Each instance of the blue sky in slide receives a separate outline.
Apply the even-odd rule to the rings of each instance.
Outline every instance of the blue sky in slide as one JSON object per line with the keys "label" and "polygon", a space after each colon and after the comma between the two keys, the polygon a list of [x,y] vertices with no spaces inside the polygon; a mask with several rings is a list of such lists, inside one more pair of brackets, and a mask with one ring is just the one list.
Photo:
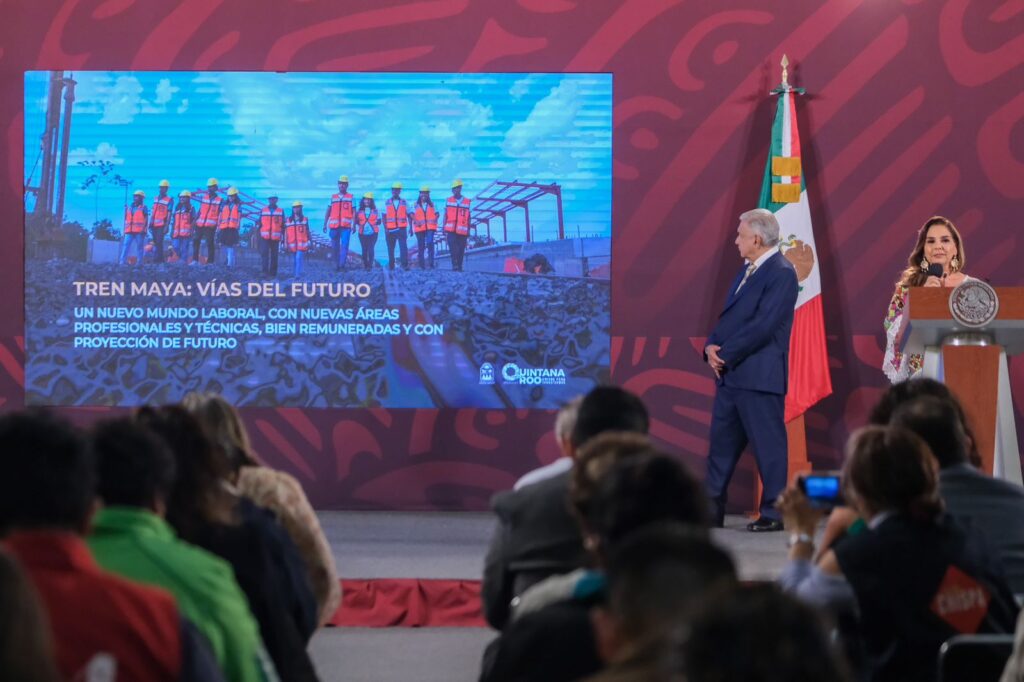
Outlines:
{"label": "blue sky in slide", "polygon": [[[70,140],[65,216],[89,227],[97,217],[111,219],[118,228],[124,204],[124,189],[109,184],[83,189],[83,183],[94,171],[79,162],[105,160],[151,199],[161,178],[170,180],[172,193],[203,188],[210,175],[260,200],[275,192],[284,206],[301,199],[309,216],[320,219],[341,174],[348,174],[353,195],[371,191],[378,199],[389,196],[392,181],[404,183],[404,197],[412,203],[421,185],[430,185],[435,202],[445,200],[454,177],[465,181],[464,193],[473,198],[494,180],[557,183],[563,186],[563,210],[567,236],[611,236],[612,78],[610,74],[269,73],[261,72],[78,72],[70,74],[77,82]],[[41,163],[36,164],[44,122],[48,72],[25,73],[25,184],[38,184]],[[544,197],[529,205],[536,240],[554,239],[557,234],[554,198]],[[509,240],[523,240],[522,210],[509,214]],[[500,221],[491,229],[501,239]]]}

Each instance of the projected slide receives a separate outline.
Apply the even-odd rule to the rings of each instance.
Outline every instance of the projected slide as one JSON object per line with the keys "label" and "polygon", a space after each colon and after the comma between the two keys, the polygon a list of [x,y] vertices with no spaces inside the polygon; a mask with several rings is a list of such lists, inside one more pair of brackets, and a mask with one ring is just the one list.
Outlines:
{"label": "projected slide", "polygon": [[612,80],[610,74],[501,74],[26,71],[25,76],[25,233],[26,401],[33,405],[135,405],[176,401],[190,391],[215,391],[240,406],[553,408],[609,378],[612,143]]}

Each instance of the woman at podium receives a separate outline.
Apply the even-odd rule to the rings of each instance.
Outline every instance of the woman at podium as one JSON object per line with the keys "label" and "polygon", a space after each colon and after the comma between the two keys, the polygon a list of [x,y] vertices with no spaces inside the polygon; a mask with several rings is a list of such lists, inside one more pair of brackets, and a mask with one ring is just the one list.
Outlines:
{"label": "woman at podium", "polygon": [[904,355],[898,348],[909,287],[956,287],[968,278],[964,273],[965,257],[961,235],[951,221],[941,216],[935,216],[928,219],[918,232],[916,243],[908,259],[908,264],[896,285],[884,323],[887,339],[883,370],[892,383],[897,383],[921,373],[924,358],[918,354]]}

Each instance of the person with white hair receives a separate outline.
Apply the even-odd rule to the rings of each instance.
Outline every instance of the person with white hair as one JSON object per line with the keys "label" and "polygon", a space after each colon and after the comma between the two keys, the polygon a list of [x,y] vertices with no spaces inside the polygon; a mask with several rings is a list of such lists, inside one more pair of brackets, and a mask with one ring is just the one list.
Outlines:
{"label": "person with white hair", "polygon": [[558,410],[555,421],[554,430],[555,437],[562,454],[558,458],[543,466],[532,470],[520,477],[513,486],[515,490],[552,477],[570,470],[573,462],[572,453],[571,437],[576,421],[580,405],[583,399],[581,394],[565,404]]}
{"label": "person with white hair", "polygon": [[795,305],[799,289],[795,269],[779,250],[779,225],[773,213],[765,209],[755,209],[741,214],[735,244],[745,263],[736,275],[715,328],[707,340],[703,355],[716,379],[705,484],[712,505],[713,523],[723,525],[728,485],[742,452],[748,444],[752,445],[763,487],[758,519],[747,525],[749,531],[758,532],[784,530],[775,502],[787,484],[787,435],[784,420],[784,407],[788,381],[788,354]]}

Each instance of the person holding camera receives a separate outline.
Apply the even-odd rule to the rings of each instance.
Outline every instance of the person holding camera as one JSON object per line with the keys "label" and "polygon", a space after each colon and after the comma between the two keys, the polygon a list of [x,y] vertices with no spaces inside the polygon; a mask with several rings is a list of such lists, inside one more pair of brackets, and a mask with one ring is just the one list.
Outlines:
{"label": "person holding camera", "polygon": [[936,680],[938,653],[943,642],[956,634],[1013,633],[1018,608],[998,558],[991,552],[982,535],[957,523],[946,513],[938,488],[938,465],[924,440],[907,429],[894,426],[868,426],[854,433],[849,440],[840,483],[843,499],[868,525],[862,532],[845,537],[812,561],[815,549],[814,534],[827,509],[812,502],[799,483],[787,489],[778,502],[787,529],[791,530],[789,562],[780,579],[783,587],[809,602],[837,612],[856,613],[855,633],[862,646],[869,680]]}

